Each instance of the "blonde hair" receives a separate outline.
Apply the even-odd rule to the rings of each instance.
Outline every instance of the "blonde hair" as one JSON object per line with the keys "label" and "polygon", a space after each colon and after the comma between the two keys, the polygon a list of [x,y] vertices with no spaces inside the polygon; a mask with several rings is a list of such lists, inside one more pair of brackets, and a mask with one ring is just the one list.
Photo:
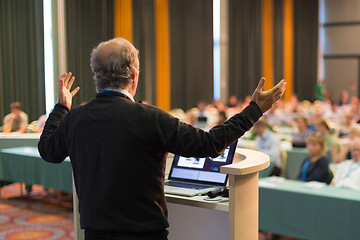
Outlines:
{"label": "blonde hair", "polygon": [[322,149],[321,152],[322,155],[326,155],[325,148],[325,143],[324,138],[320,135],[316,133],[311,134],[308,138],[305,139],[306,144],[307,143],[316,144],[320,145],[321,149]]}
{"label": "blonde hair", "polygon": [[323,119],[319,120],[317,123],[317,125],[324,126],[331,135],[333,135],[335,132],[335,130],[331,128],[330,127],[327,121]]}

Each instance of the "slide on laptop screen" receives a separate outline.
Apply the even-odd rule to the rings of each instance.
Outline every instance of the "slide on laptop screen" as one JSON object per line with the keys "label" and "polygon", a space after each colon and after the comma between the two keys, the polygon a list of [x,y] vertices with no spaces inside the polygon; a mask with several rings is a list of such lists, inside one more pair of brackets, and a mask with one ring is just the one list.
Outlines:
{"label": "slide on laptop screen", "polygon": [[231,164],[233,160],[237,142],[236,141],[225,149],[225,151],[219,156],[215,158],[207,157],[203,158],[191,157],[184,157],[176,155],[174,157],[169,176],[169,180],[165,182],[165,193],[188,196],[192,196],[204,193],[219,188],[225,187],[227,180],[227,174],[220,173],[220,166]]}

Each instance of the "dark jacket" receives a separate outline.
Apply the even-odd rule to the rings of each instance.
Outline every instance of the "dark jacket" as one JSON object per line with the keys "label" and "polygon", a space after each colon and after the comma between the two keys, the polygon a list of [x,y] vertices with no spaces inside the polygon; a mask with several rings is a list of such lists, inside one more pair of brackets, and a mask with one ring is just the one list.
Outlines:
{"label": "dark jacket", "polygon": [[153,106],[133,102],[121,93],[98,93],[96,98],[85,105],[77,107],[70,111],[64,106],[59,104],[55,106],[46,123],[38,145],[39,151],[43,159],[48,162],[60,163],[69,155],[72,165],[76,189],[78,196],[81,228],[89,230],[102,231],[131,232],[152,232],[163,231],[168,227],[166,202],[163,189],[165,165],[167,152],[185,156],[203,157],[207,156],[216,157],[228,146],[249,130],[262,114],[260,108],[253,102],[240,113],[235,115],[225,123],[212,129],[208,132],[193,127],[180,121],[162,110]]}
{"label": "dark jacket", "polygon": [[305,159],[302,164],[298,175],[298,180],[307,181],[313,181],[324,182],[326,183],[329,176],[329,162],[326,156],[323,156],[318,159],[315,163],[310,163],[307,168],[306,173],[306,178],[302,180],[302,175],[303,167],[306,161],[310,160],[310,157]]}

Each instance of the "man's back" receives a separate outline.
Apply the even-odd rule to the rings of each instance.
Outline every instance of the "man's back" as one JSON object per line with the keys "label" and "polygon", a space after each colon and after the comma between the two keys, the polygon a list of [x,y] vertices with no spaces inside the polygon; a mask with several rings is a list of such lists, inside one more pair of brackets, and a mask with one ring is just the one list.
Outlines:
{"label": "man's back", "polygon": [[70,156],[73,168],[76,188],[79,198],[79,206],[81,227],[88,230],[114,231],[125,232],[156,232],[168,228],[166,203],[163,191],[166,152],[187,156],[216,156],[252,126],[253,121],[260,117],[261,113],[256,104],[251,104],[240,114],[236,115],[226,123],[207,132],[198,129],[184,123],[155,107],[133,102],[120,93],[99,93],[96,98],[87,104],[74,109],[68,113],[66,108],[61,105],[56,105],[53,112],[49,117],[39,144],[39,150],[45,160],[52,162],[61,162],[66,156]]}
{"label": "man's back", "polygon": [[164,174],[166,154],[160,150],[156,138],[150,138],[155,128],[151,121],[152,107],[133,102],[120,96],[100,96],[85,105],[72,110],[64,119],[64,123],[59,128],[65,127],[64,142],[66,146],[67,152],[71,159],[77,191],[79,198],[79,207],[81,218],[81,227],[86,229],[114,231],[114,229],[127,232],[158,231],[165,229],[168,225],[166,218],[166,206],[163,191]]}

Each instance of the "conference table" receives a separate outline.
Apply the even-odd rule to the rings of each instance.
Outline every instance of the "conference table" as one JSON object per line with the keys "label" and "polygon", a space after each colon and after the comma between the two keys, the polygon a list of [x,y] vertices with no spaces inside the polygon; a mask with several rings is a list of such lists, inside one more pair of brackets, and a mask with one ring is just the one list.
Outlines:
{"label": "conference table", "polygon": [[6,180],[4,181],[25,183],[28,185],[39,184],[47,188],[53,188],[62,191],[72,193],[72,170],[70,160],[69,158],[65,159],[62,163],[56,164],[45,162],[41,157],[36,147],[18,147],[14,148],[6,148],[0,150],[0,180]]}
{"label": "conference table", "polygon": [[311,240],[335,240],[342,239],[351,240],[360,239],[359,223],[360,209],[360,191],[340,188],[335,188],[321,183],[313,182],[308,183],[291,180],[286,180],[282,178],[271,177],[262,179],[259,183],[260,206],[259,215],[260,224],[259,229],[297,238]]}
{"label": "conference table", "polygon": [[0,133],[0,149],[16,147],[28,146],[37,147],[40,137],[41,134],[39,133]]}

